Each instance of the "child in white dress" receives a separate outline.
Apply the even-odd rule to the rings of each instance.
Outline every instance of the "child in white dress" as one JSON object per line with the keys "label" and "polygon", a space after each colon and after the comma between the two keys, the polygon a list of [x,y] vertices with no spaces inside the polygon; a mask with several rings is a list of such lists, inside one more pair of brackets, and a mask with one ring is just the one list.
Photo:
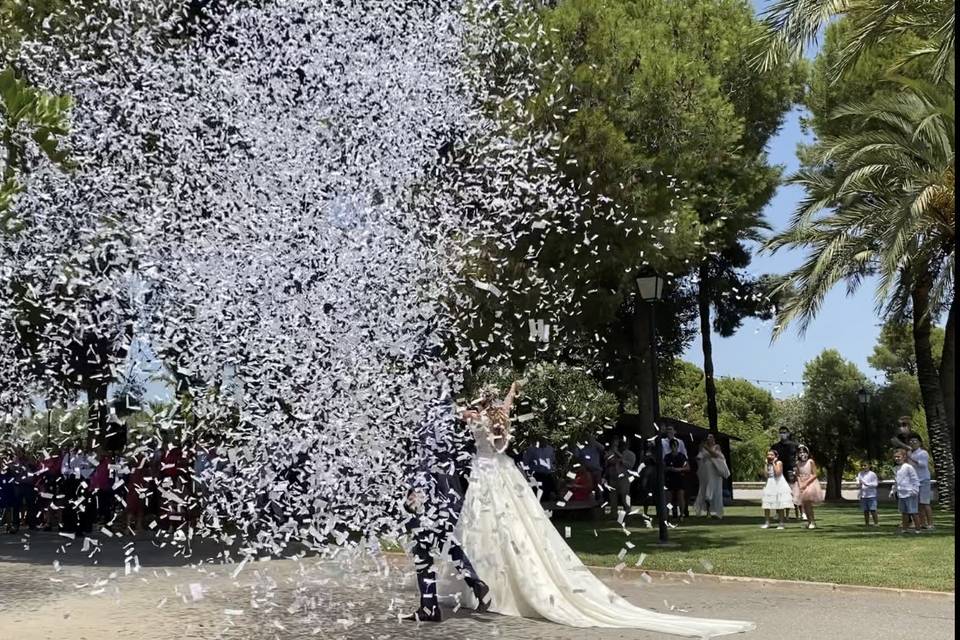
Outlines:
{"label": "child in white dress", "polygon": [[772,512],[776,512],[778,517],[778,530],[784,529],[784,524],[788,510],[793,507],[793,496],[790,486],[783,474],[783,465],[775,451],[771,450],[767,452],[767,482],[764,488],[762,498],[762,507],[764,511],[765,521],[761,528],[766,529],[770,527]]}

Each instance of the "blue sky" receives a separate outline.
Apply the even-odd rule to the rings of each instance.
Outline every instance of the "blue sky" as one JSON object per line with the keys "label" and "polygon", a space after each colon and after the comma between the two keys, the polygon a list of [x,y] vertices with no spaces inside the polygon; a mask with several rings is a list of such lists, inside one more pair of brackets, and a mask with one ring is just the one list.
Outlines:
{"label": "blue sky", "polygon": [[[852,296],[847,296],[845,288],[840,286],[829,294],[820,313],[802,337],[793,326],[771,345],[772,323],[749,319],[733,337],[725,338],[713,335],[715,375],[777,381],[760,384],[779,398],[798,393],[801,385],[778,384],[778,381],[801,381],[804,364],[825,349],[834,348],[863,371],[880,382],[881,376],[866,363],[880,330],[880,320],[874,310],[872,281],[868,281]],[[768,145],[770,162],[786,166],[787,175],[798,168],[796,149],[799,142],[810,140],[805,138],[799,123],[801,113],[798,108],[789,114],[780,132]],[[802,194],[800,187],[781,186],[763,213],[774,230],[782,230],[786,226]],[[750,269],[754,274],[770,273],[784,273],[802,263],[805,253],[797,251],[781,251],[774,255],[756,255]],[[702,366],[701,340],[698,335],[684,355],[684,359]],[[771,3],[767,0],[753,0],[754,7],[759,10]],[[815,53],[815,47],[806,53]]]}

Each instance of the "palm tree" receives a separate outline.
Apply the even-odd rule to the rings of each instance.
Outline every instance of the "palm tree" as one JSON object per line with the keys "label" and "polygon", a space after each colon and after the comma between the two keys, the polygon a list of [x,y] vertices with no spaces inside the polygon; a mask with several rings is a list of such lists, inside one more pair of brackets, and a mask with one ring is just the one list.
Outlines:
{"label": "palm tree", "polygon": [[[790,178],[791,183],[802,185],[807,192],[788,228],[767,241],[765,249],[772,252],[785,247],[804,247],[810,254],[800,267],[786,275],[773,290],[782,301],[777,313],[775,338],[795,319],[803,332],[818,311],[826,295],[838,283],[845,282],[849,292],[857,289],[866,276],[877,275],[876,302],[879,310],[890,317],[912,315],[918,374],[933,451],[945,501],[953,508],[953,402],[955,299],[953,292],[955,269],[955,206],[953,192],[955,169],[955,116],[952,78],[937,86],[913,80],[899,79],[903,92],[880,95],[869,102],[849,105],[838,110],[833,116],[851,121],[847,134],[822,139],[812,149],[810,166]],[[929,343],[932,322],[948,309],[944,351],[938,371]]]}
{"label": "palm tree", "polygon": [[756,43],[763,48],[754,61],[763,69],[769,68],[785,58],[800,58],[806,45],[816,40],[822,29],[838,16],[843,16],[853,24],[854,36],[842,52],[834,70],[836,79],[855,64],[862,53],[873,45],[907,32],[912,32],[927,40],[928,45],[910,53],[902,62],[921,57],[932,57],[931,73],[934,80],[940,81],[953,76],[954,70],[955,9],[952,0],[778,0],[761,14],[769,31]]}

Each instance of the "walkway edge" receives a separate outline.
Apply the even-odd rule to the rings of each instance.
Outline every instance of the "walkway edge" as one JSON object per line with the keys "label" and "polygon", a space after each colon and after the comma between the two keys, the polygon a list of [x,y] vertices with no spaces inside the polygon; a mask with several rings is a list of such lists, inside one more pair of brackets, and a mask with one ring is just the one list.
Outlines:
{"label": "walkway edge", "polygon": [[[955,596],[955,591],[941,591],[906,589],[874,586],[810,581],[790,580],[744,576],[735,576],[700,573],[694,573],[694,581],[707,580],[718,582],[740,582],[745,583],[800,587],[812,587],[841,592],[862,593],[866,592],[896,594],[907,596],[922,596],[954,600]],[[627,575],[637,575],[645,573],[652,577],[690,580],[690,573],[662,571],[633,568],[625,568],[619,572],[610,567],[600,567],[587,565],[589,569],[595,573],[606,575],[616,578],[623,578]]]}
{"label": "walkway edge", "polygon": [[[805,588],[828,589],[832,591],[854,593],[877,593],[898,594],[904,596],[918,596],[938,599],[955,600],[955,592],[907,589],[873,586],[810,581],[788,580],[756,577],[720,575],[716,574],[694,573],[694,581],[707,580],[721,583],[737,582],[755,584],[764,584]],[[680,572],[661,571],[638,568],[625,568],[618,572],[614,568],[586,565],[593,573],[619,579],[629,579],[645,574],[650,576],[668,579],[689,580],[691,574]],[[385,550],[384,554],[397,560],[407,557],[405,553]]]}

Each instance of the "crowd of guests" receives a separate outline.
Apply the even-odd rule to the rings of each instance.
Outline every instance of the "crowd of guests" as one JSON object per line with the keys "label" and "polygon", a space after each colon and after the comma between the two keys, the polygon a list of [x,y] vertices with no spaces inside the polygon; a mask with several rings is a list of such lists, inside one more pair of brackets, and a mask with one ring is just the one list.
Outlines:
{"label": "crowd of guests", "polygon": [[569,467],[559,468],[556,449],[544,439],[536,439],[523,451],[519,461],[528,474],[542,501],[561,504],[596,504],[608,506],[612,514],[642,507],[645,516],[656,503],[657,465],[655,455],[659,455],[663,464],[669,516],[676,524],[689,517],[692,494],[695,513],[713,518],[723,518],[723,483],[730,475],[729,466],[713,434],[707,435],[697,446],[697,455],[691,460],[685,440],[678,436],[673,426],[668,425],[663,430],[660,452],[656,451],[655,439],[640,441],[639,454],[632,449],[628,440],[622,437],[603,445],[592,435],[573,449]]}
{"label": "crowd of guests", "polygon": [[[529,444],[518,461],[527,472],[542,501],[556,505],[607,505],[612,513],[642,506],[644,515],[656,504],[656,477],[655,440],[639,441],[639,454],[631,449],[626,438],[620,438],[604,445],[592,436],[572,449],[569,465],[558,466],[557,451],[549,442],[539,439]],[[659,453],[664,467],[664,482],[670,519],[677,524],[689,515],[691,502],[696,515],[720,519],[724,512],[724,483],[730,476],[729,464],[713,434],[709,434],[698,443],[678,436],[673,427],[668,425],[663,431]],[[777,440],[766,453],[766,479],[761,500],[764,517],[763,529],[784,529],[791,516],[806,529],[817,529],[817,506],[824,502],[826,492],[818,477],[819,470],[808,446],[794,441],[788,428],[781,428]],[[919,435],[910,429],[910,417],[903,417],[891,442],[896,470],[890,497],[896,497],[901,517],[900,531],[913,532],[932,529],[930,458]],[[870,462],[863,462],[857,478],[860,505],[866,526],[878,526],[877,492],[880,481]],[[688,446],[697,448],[694,456],[689,455]]]}
{"label": "crowd of guests", "polygon": [[[779,431],[779,439],[766,454],[766,483],[763,491],[762,504],[765,520],[762,528],[771,528],[773,516],[777,517],[776,528],[783,529],[791,508],[795,512],[797,519],[805,522],[805,528],[816,529],[815,507],[824,501],[825,493],[817,475],[817,467],[807,447],[792,440],[788,429],[784,428]],[[890,497],[896,497],[901,519],[900,531],[916,533],[933,529],[930,457],[924,448],[921,436],[912,430],[910,417],[902,417],[899,421],[898,431],[891,440],[895,470]],[[880,479],[869,461],[863,461],[857,477],[858,496],[865,526],[879,526],[878,511],[878,490]]]}
{"label": "crowd of guests", "polygon": [[[174,529],[196,518],[204,471],[221,463],[216,448],[175,444],[168,440],[139,446],[124,453],[74,442],[32,456],[23,448],[0,450],[0,530],[14,534],[22,527],[77,534],[91,532],[95,527],[124,528],[135,534],[146,529]],[[557,451],[547,440],[532,441],[517,461],[527,472],[543,503],[608,505],[612,514],[642,506],[644,516],[656,502],[656,454],[662,458],[669,516],[676,524],[689,516],[691,497],[696,515],[723,518],[725,481],[731,475],[728,463],[712,433],[697,444],[697,454],[691,460],[686,442],[668,425],[664,430],[659,452],[653,439],[640,442],[639,456],[624,437],[603,445],[593,436],[573,449],[570,464],[558,468]],[[766,454],[766,483],[762,494],[763,528],[783,529],[791,511],[806,528],[816,529],[816,506],[825,500],[817,466],[806,445],[796,443],[787,429],[780,429],[779,439]],[[896,467],[891,497],[896,496],[901,518],[901,532],[915,532],[932,529],[930,458],[919,435],[910,429],[910,418],[903,418],[892,442]],[[878,526],[877,494],[880,481],[875,470],[865,461],[856,479],[865,526]]]}
{"label": "crowd of guests", "polygon": [[0,452],[0,525],[5,533],[16,533],[23,527],[75,534],[90,533],[96,528],[105,527],[114,531],[122,528],[136,534],[147,529],[175,529],[196,516],[196,501],[192,499],[202,491],[201,480],[203,470],[217,463],[217,450],[165,442],[138,447],[127,454],[89,445],[76,441],[32,455],[21,447]]}

